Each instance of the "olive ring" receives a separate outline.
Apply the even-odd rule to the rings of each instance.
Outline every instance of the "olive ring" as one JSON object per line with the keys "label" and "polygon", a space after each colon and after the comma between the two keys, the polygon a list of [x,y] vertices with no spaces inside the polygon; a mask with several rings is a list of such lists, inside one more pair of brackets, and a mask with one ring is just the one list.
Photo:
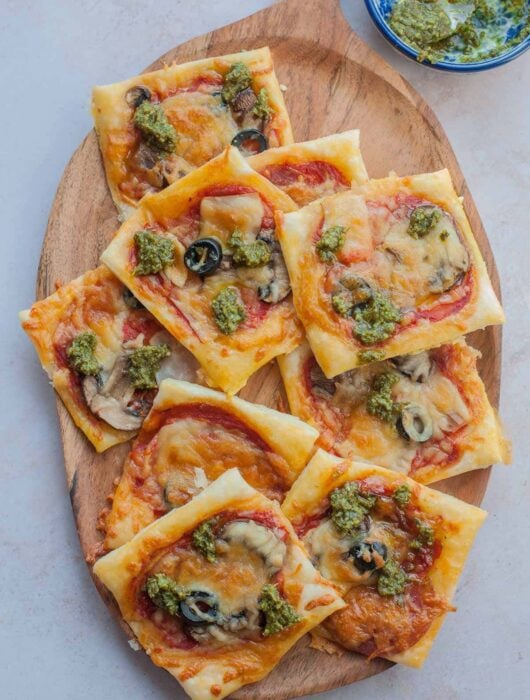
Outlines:
{"label": "olive ring", "polygon": [[267,138],[262,132],[254,128],[248,128],[237,133],[232,140],[231,144],[239,149],[244,154],[252,154],[259,153],[268,149],[269,146]]}
{"label": "olive ring", "polygon": [[219,266],[221,262],[223,253],[221,245],[217,238],[206,238],[198,239],[189,245],[184,254],[184,262],[186,267],[191,271],[200,275],[205,275],[214,272]]}

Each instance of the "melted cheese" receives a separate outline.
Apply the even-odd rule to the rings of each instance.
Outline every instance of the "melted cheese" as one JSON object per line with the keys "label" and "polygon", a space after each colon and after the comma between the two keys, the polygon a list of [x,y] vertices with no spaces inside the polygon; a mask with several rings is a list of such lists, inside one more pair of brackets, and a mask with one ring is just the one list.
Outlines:
{"label": "melted cheese", "polygon": [[211,423],[191,418],[185,418],[165,426],[159,431],[154,451],[149,460],[152,472],[158,482],[166,491],[166,499],[172,505],[179,505],[187,501],[201,490],[197,483],[196,470],[201,469],[207,481],[213,481],[228,469],[236,465],[247,482],[276,499],[281,498],[284,489],[283,480],[275,470],[266,454],[258,447],[237,431],[229,431],[222,427]]}
{"label": "melted cheese", "polygon": [[324,219],[323,230],[331,226],[341,226],[345,228],[345,241],[338,255],[339,261],[360,260],[368,259],[373,250],[373,245],[368,216],[368,212],[363,196],[351,194],[347,196],[324,200],[322,204],[322,211]]}
{"label": "melted cheese", "polygon": [[178,137],[175,153],[192,166],[197,167],[220,153],[231,141],[237,132],[238,128],[228,108],[223,102],[219,94],[209,94],[201,92],[181,92],[163,101],[162,105],[167,118],[176,129]]}
{"label": "melted cheese", "polygon": [[225,243],[237,227],[242,234],[255,235],[259,232],[264,214],[264,207],[260,196],[256,193],[225,196],[204,197],[201,202],[200,213],[201,217],[200,230],[200,237],[215,236]]}

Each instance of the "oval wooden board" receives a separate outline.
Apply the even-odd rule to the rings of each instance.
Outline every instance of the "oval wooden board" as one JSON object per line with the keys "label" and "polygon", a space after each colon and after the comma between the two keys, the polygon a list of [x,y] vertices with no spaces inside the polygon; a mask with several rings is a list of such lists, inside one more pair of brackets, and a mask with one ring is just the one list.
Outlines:
{"label": "oval wooden board", "polygon": [[[391,169],[402,175],[450,168],[457,190],[464,196],[466,210],[496,289],[499,293],[498,277],[487,237],[448,140],[432,111],[406,81],[370,49],[352,32],[342,15],[338,0],[286,0],[239,22],[187,42],[164,55],[148,69],[159,68],[164,64],[270,45],[280,82],[288,86],[286,97],[296,139],[300,141],[352,128],[361,128],[362,151],[371,177],[385,176]],[[54,292],[56,282],[66,282],[98,264],[98,257],[119,225],[116,212],[107,189],[95,134],[91,131],[74,154],[62,177],[49,218],[38,274],[37,297],[42,298]],[[95,524],[118,475],[129,445],[120,445],[98,456],[74,425],[59,399],[57,403],[67,478],[80,541],[87,558],[101,539]],[[309,649],[303,639],[267,678],[234,694],[242,700],[281,700],[332,689],[378,673],[392,664],[381,659],[369,663],[356,654],[332,656]],[[501,331],[498,327],[472,334],[468,340],[483,353],[479,367],[493,405],[498,405],[500,376]],[[253,376],[241,394],[246,399],[276,407],[286,406],[276,365],[272,363]],[[487,485],[490,470],[481,470],[437,484],[438,488],[474,504],[480,504]],[[96,583],[108,607],[119,618],[119,613],[111,596]],[[189,378],[196,364],[190,359],[183,368],[183,378]]]}

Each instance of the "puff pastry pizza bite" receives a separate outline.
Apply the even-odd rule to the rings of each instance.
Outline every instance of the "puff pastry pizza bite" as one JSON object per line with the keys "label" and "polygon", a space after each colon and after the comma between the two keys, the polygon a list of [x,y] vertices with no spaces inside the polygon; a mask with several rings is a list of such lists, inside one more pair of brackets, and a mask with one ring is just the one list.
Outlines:
{"label": "puff pastry pizza bite", "polygon": [[74,421],[99,452],[129,439],[137,433],[152,404],[159,382],[165,377],[178,376],[190,379],[193,372],[187,354],[109,270],[102,266],[61,287],[52,295],[20,313],[21,324],[33,343],[43,367]]}
{"label": "puff pastry pizza bite", "polygon": [[229,398],[219,392],[186,382],[168,379],[162,383],[152,409],[145,421],[141,432],[124,464],[122,475],[113,498],[111,511],[102,518],[106,535],[104,546],[108,549],[116,548],[131,538],[141,529],[173,508],[184,504],[229,468],[237,467],[248,483],[271,499],[281,501],[309,459],[319,432],[295,417],[236,398]]}
{"label": "puff pastry pizza bite", "polygon": [[92,110],[108,182],[115,204],[123,215],[129,215],[145,193],[159,191],[217,155],[229,144],[237,145],[246,153],[254,153],[269,147],[278,147],[292,142],[292,132],[282,93],[275,74],[270,50],[266,48],[229,55],[203,59],[179,65],[174,64],[115,84],[93,88]]}
{"label": "puff pastry pizza bite", "polygon": [[308,205],[299,211],[279,217],[279,235],[293,288],[293,299],[313,351],[326,376],[331,377],[362,364],[438,346],[470,331],[504,321],[504,316],[489,279],[484,262],[473,236],[460,199],[455,193],[448,170],[401,178],[393,176],[380,180],[372,180],[350,192],[344,192]]}
{"label": "puff pastry pizza bite", "polygon": [[325,620],[322,634],[346,648],[372,658],[381,657],[419,668],[425,660],[447,612],[454,610],[451,600],[474,538],[486,515],[485,511],[427,487],[394,472],[369,464],[342,460],[319,450],[288,494],[282,508],[291,521],[317,568],[341,590],[347,606]]}
{"label": "puff pastry pizza bite", "polygon": [[168,330],[171,334],[193,353],[201,365],[207,381],[229,393],[237,393],[255,371],[279,354],[291,351],[301,340],[301,327],[295,315],[290,295],[290,282],[276,235],[274,215],[276,211],[291,211],[297,207],[288,196],[252,169],[236,149],[231,147],[222,154],[157,195],[147,195],[138,209],[121,227],[101,259]]}
{"label": "puff pastry pizza bite", "polygon": [[509,462],[510,449],[496,415],[489,401],[476,367],[478,352],[461,340],[413,355],[403,355],[345,372],[330,379],[326,378],[306,341],[289,355],[278,358],[279,365],[292,413],[320,430],[318,445],[342,457],[349,457],[371,462],[408,475],[421,483],[429,483],[498,462]]}
{"label": "puff pastry pizza bite", "polygon": [[231,469],[186,505],[176,509],[143,530],[130,542],[100,559],[94,566],[94,573],[110,590],[119,604],[122,615],[154,663],[170,672],[193,700],[216,700],[224,697],[243,685],[257,681],[266,676],[298,639],[344,605],[335,588],[322,578],[310,562],[292,527],[278,505],[250,487],[236,469]]}
{"label": "puff pastry pizza bite", "polygon": [[368,179],[359,144],[359,130],[353,130],[309,141],[271,149],[250,157],[248,162],[251,166],[290,196],[299,206],[303,206],[317,199],[350,189],[353,185],[365,183]]}

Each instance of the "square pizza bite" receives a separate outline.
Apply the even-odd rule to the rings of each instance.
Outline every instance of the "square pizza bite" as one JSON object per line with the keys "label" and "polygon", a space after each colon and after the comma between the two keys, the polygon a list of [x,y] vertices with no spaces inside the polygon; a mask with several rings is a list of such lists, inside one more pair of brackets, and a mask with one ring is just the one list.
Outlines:
{"label": "square pizza bite", "polygon": [[292,413],[320,430],[318,445],[338,455],[368,461],[410,476],[421,483],[429,483],[475,469],[510,460],[510,447],[488,398],[476,367],[478,352],[466,344],[464,339],[413,355],[404,355],[339,374],[332,379],[326,378],[306,341],[289,355],[277,358]]}
{"label": "square pizza bite", "polygon": [[371,658],[380,657],[419,668],[426,658],[447,612],[454,610],[451,601],[471,545],[486,515],[485,511],[427,487],[392,471],[362,462],[344,461],[319,449],[289,493],[282,507],[319,571],[340,589],[347,606],[326,620],[322,628],[322,634],[341,646]]}
{"label": "square pizza bite", "polygon": [[154,663],[170,672],[193,700],[218,700],[246,684],[256,682],[268,674],[297,640],[344,604],[334,587],[322,578],[310,562],[292,527],[278,505],[250,487],[236,469],[231,469],[187,504],[172,511],[140,532],[133,540],[99,560],[94,567],[94,573],[110,590],[119,604],[122,615]]}
{"label": "square pizza bite", "polygon": [[248,162],[252,167],[291,197],[299,206],[303,206],[315,200],[350,188],[354,185],[366,182],[368,178],[359,145],[359,130],[353,130],[309,141],[267,150],[249,158]]}
{"label": "square pizza bite", "polygon": [[301,340],[301,328],[291,303],[289,279],[275,231],[275,211],[292,211],[297,207],[288,196],[251,168],[235,148],[231,147],[219,156],[158,194],[146,196],[138,209],[121,227],[101,259],[168,330],[179,341],[192,352],[201,365],[207,381],[229,393],[237,393],[255,371],[279,354],[291,351]]}
{"label": "square pizza bite", "polygon": [[137,433],[151,406],[159,381],[165,377],[180,376],[191,378],[185,358],[187,354],[107,268],[101,266],[62,286],[52,295],[20,313],[21,324],[33,343],[43,367],[74,421],[99,452],[129,439]]}
{"label": "square pizza bite", "polygon": [[179,65],[173,65],[114,84],[94,88],[92,109],[109,186],[116,205],[123,215],[129,215],[145,193],[160,190],[217,155],[232,142],[250,150],[281,146],[292,142],[292,132],[282,93],[275,74],[270,51],[266,48],[224,56],[207,58]]}
{"label": "square pizza bite", "polygon": [[299,211],[278,217],[278,233],[291,279],[294,303],[316,358],[327,377],[332,377],[362,364],[434,347],[476,329],[503,322],[504,316],[493,289],[459,197],[455,193],[448,170],[401,178],[396,176],[370,181],[354,189],[310,204]]}
{"label": "square pizza bite", "polygon": [[310,458],[318,431],[292,416],[193,384],[169,379],[161,384],[160,390],[124,465],[122,475],[112,500],[112,509],[104,516],[105,548],[113,549],[125,543],[144,527],[173,508],[184,504],[224,472],[236,466],[248,483],[271,499],[281,501]]}

